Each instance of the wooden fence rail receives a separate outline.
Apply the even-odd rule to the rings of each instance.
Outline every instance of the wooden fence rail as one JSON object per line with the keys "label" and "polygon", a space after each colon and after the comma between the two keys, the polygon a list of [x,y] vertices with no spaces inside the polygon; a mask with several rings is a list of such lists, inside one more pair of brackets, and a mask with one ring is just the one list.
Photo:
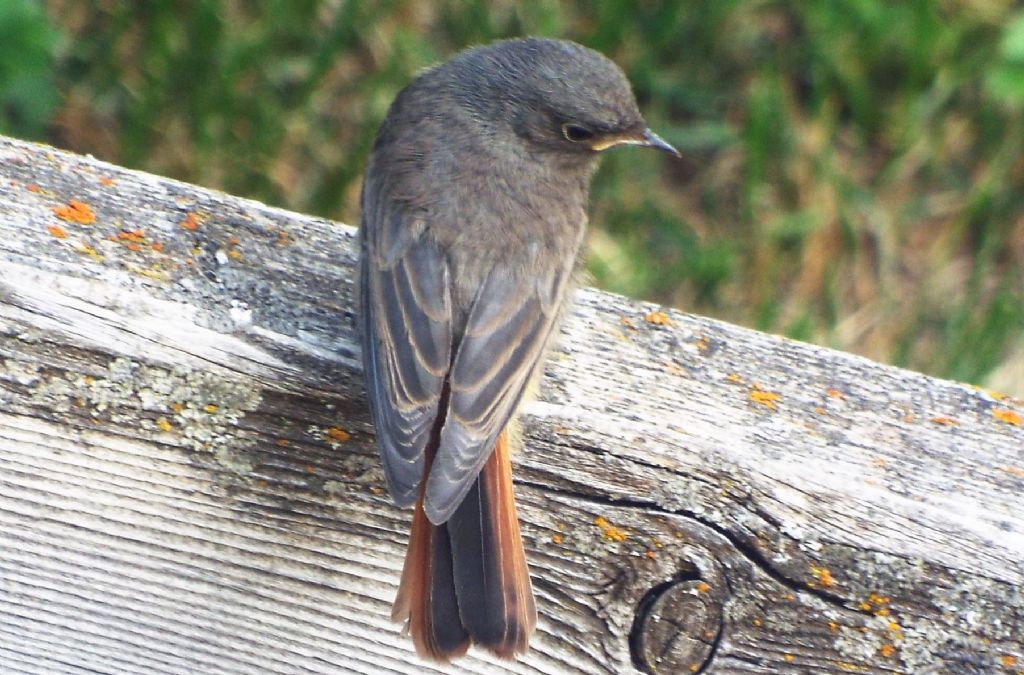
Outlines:
{"label": "wooden fence rail", "polygon": [[[389,616],[410,515],[389,506],[363,396],[353,313],[354,229],[21,141],[0,138],[0,671],[20,673],[418,673],[435,670],[418,662]],[[516,458],[517,491],[541,617],[533,648],[519,663],[503,664],[475,651],[443,672],[488,673],[947,673],[1024,672],[1024,406],[1015,399],[585,288],[580,293],[544,377],[542,397],[524,410],[526,451]]]}

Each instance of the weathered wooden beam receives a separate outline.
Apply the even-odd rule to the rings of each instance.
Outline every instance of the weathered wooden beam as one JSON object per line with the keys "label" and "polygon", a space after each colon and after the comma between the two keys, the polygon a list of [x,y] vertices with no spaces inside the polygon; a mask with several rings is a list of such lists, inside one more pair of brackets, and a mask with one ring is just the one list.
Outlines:
{"label": "weathered wooden beam", "polygon": [[[0,671],[144,673],[427,672],[389,618],[409,517],[388,503],[365,409],[353,319],[353,229],[24,142],[2,139],[0,148]],[[445,672],[687,673],[886,673],[1020,672],[1024,664],[1024,412],[1021,401],[866,361],[860,358],[584,289],[546,371],[541,398],[524,410],[526,449],[516,460],[517,490],[541,617],[531,652],[514,665],[474,652]]]}

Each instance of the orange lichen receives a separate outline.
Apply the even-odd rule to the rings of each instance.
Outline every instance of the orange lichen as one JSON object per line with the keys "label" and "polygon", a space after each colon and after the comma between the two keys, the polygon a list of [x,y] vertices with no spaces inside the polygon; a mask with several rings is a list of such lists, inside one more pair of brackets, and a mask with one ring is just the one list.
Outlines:
{"label": "orange lichen", "polygon": [[233,259],[239,259],[242,257],[242,253],[236,249],[228,249],[227,255]]}
{"label": "orange lichen", "polygon": [[93,261],[99,262],[103,260],[103,258],[92,246],[85,244],[81,244],[76,247],[76,251],[81,254],[88,255]]}
{"label": "orange lichen", "polygon": [[930,421],[935,424],[943,426],[959,426],[959,422],[952,418],[944,416],[935,416],[937,417],[932,417]]}
{"label": "orange lichen", "polygon": [[163,248],[163,244],[159,242],[154,242],[150,244],[151,249],[156,252],[162,252]]}
{"label": "orange lichen", "polygon": [[101,177],[99,180],[100,184],[106,187],[112,186],[115,182],[113,178],[107,177]]}
{"label": "orange lichen", "polygon": [[984,394],[996,401],[1004,401],[1014,399],[1011,395],[1005,393],[975,385],[971,385],[974,390]]}
{"label": "orange lichen", "polygon": [[86,225],[93,224],[96,220],[95,214],[89,205],[76,199],[72,199],[65,205],[53,207],[53,211],[58,218],[67,221]]}
{"label": "orange lichen", "polygon": [[47,229],[50,234],[54,237],[59,239],[63,239],[67,237],[67,232],[61,226],[57,225],[50,225]]}
{"label": "orange lichen", "polygon": [[1015,411],[1008,409],[997,409],[992,409],[992,415],[1001,422],[1015,426],[1020,426],[1024,425],[1024,417]]}
{"label": "orange lichen", "polygon": [[888,644],[884,644],[879,650],[879,652],[883,657],[888,658],[892,657],[896,650],[895,646]]}
{"label": "orange lichen", "polygon": [[674,363],[669,362],[664,364],[665,369],[670,373],[674,375],[684,375],[685,371]]}
{"label": "orange lichen", "polygon": [[827,397],[841,400],[845,399],[845,394],[838,390],[834,388],[829,388],[826,393]]}
{"label": "orange lichen", "polygon": [[74,249],[78,252],[88,256],[97,262],[98,262],[104,258],[93,248],[87,244],[81,244]]}
{"label": "orange lichen", "polygon": [[711,589],[711,585],[705,582],[700,582],[697,586],[697,591],[701,593],[705,593]]}
{"label": "orange lichen", "polygon": [[902,641],[904,638],[901,625],[895,621],[890,621],[888,624],[888,629],[892,634],[893,639],[896,641]]}
{"label": "orange lichen", "polygon": [[829,621],[828,623],[828,627],[831,633],[836,633],[839,631],[839,625],[837,622],[833,621]]}
{"label": "orange lichen", "polygon": [[27,190],[31,192],[36,193],[40,192],[40,189],[38,185],[34,184],[28,184],[26,187]]}
{"label": "orange lichen", "polygon": [[175,414],[180,413],[185,409],[186,405],[181,402],[172,402],[169,407]]}
{"label": "orange lichen", "polygon": [[201,221],[199,216],[194,212],[189,211],[186,215],[185,219],[179,222],[179,225],[186,230],[194,231],[198,229]]}
{"label": "orange lichen", "polygon": [[1017,660],[1015,656],[1011,655],[1005,655],[1000,658],[1001,664],[1005,667],[1010,668],[1016,666]]}
{"label": "orange lichen", "polygon": [[831,573],[827,568],[814,566],[812,564],[811,568],[811,572],[822,588],[829,588],[835,586],[835,581]]}
{"label": "orange lichen", "polygon": [[325,433],[328,438],[336,442],[343,443],[350,440],[351,436],[348,432],[336,427],[329,427]]}
{"label": "orange lichen", "polygon": [[739,374],[735,373],[730,373],[726,378],[729,382],[736,383],[742,383],[742,378]]}
{"label": "orange lichen", "polygon": [[773,392],[765,391],[755,386],[750,392],[748,397],[750,401],[759,404],[768,408],[771,410],[776,410],[777,408],[776,404],[781,398],[779,394]]}
{"label": "orange lichen", "polygon": [[1017,477],[1024,477],[1024,469],[1018,467],[1006,465],[999,468],[1008,473]]}
{"label": "orange lichen", "polygon": [[872,612],[875,616],[882,617],[890,616],[891,610],[886,606],[890,603],[890,598],[876,593],[872,593],[868,597],[866,601],[862,602],[858,605],[859,609],[866,612]]}
{"label": "orange lichen", "polygon": [[788,653],[784,654],[784,659],[787,663],[791,663],[794,661],[794,657],[791,653]]}
{"label": "orange lichen", "polygon": [[606,541],[615,542],[621,542],[628,538],[628,534],[625,530],[615,527],[603,517],[597,516],[593,522],[597,527],[601,529],[602,536]]}
{"label": "orange lichen", "polygon": [[666,312],[659,311],[651,311],[643,317],[645,321],[652,324],[662,326],[670,326],[674,324]]}
{"label": "orange lichen", "polygon": [[290,443],[289,439],[281,438],[276,441],[276,445],[280,447],[287,447],[291,444]]}
{"label": "orange lichen", "polygon": [[[163,282],[168,281],[170,277],[169,273],[160,269],[156,264],[150,269],[142,269],[132,268],[131,271],[147,278],[157,281]],[[137,245],[133,244],[128,246],[130,250],[139,250]]]}
{"label": "orange lichen", "polygon": [[554,533],[551,538],[551,541],[555,544],[562,544],[563,540],[563,535],[559,533]]}
{"label": "orange lichen", "polygon": [[116,236],[117,240],[124,242],[124,241],[131,242],[141,242],[145,240],[145,235],[141,229],[129,230],[121,229]]}
{"label": "orange lichen", "polygon": [[155,421],[156,425],[161,431],[165,432],[169,432],[172,428],[172,424],[164,417],[160,417]]}
{"label": "orange lichen", "polygon": [[753,626],[757,627],[761,627],[763,623],[761,618],[754,618],[752,622]]}
{"label": "orange lichen", "polygon": [[210,403],[204,406],[204,409],[207,413],[212,414],[216,413],[220,408],[215,404]]}

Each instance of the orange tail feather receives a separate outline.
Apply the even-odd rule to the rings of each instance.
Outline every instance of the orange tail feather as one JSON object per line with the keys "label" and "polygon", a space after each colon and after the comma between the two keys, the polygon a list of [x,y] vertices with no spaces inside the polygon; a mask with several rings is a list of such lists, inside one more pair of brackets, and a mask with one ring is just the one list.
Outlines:
{"label": "orange tail feather", "polygon": [[515,506],[507,432],[503,432],[474,486],[448,522],[437,526],[430,523],[422,510],[423,490],[416,504],[409,544],[398,593],[392,611],[392,620],[404,622],[420,656],[443,662],[464,654],[472,642],[502,657],[511,658],[527,649],[529,637],[536,624],[536,609]]}

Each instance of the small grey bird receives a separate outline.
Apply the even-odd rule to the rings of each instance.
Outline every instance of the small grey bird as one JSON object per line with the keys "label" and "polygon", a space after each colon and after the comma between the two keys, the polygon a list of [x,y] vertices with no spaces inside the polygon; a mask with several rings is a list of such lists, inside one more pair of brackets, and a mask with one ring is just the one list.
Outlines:
{"label": "small grey bird", "polygon": [[536,611],[514,503],[508,428],[555,329],[583,243],[589,182],[601,151],[620,145],[645,145],[678,155],[677,151],[647,128],[623,71],[599,53],[569,41],[531,38],[503,41],[465,51],[418,76],[396,97],[380,129],[366,169],[361,200],[360,313],[366,385],[390,496],[401,507],[415,506],[410,540],[392,619],[405,622],[419,655],[442,662],[465,653],[472,642],[508,659],[525,650],[536,621]]}

